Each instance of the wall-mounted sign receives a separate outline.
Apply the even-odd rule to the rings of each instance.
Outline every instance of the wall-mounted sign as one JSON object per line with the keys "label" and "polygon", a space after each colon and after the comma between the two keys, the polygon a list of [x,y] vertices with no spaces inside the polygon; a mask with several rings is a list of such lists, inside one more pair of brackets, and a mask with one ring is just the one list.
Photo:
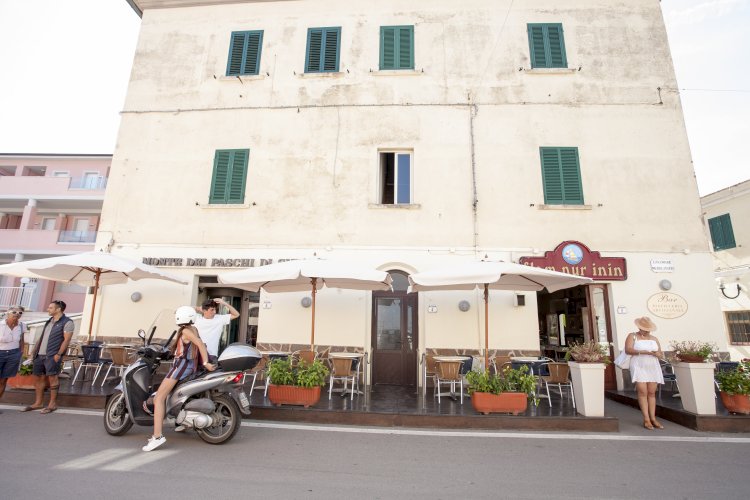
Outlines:
{"label": "wall-mounted sign", "polygon": [[627,279],[627,270],[625,258],[613,257],[602,257],[599,252],[592,251],[583,243],[576,241],[564,241],[553,250],[545,252],[544,257],[520,257],[519,263],[527,265],[589,278],[599,281],[623,281]]}
{"label": "wall-mounted sign", "polygon": [[651,271],[658,273],[670,273],[674,272],[674,262],[670,259],[651,259],[650,261]]}
{"label": "wall-mounted sign", "polygon": [[688,305],[685,299],[679,295],[669,292],[663,292],[652,295],[647,301],[647,308],[655,316],[666,319],[674,319],[682,316],[688,311]]}
{"label": "wall-mounted sign", "polygon": [[208,267],[215,268],[219,267],[234,268],[241,268],[254,267],[266,265],[276,262],[283,262],[292,260],[294,259],[247,259],[237,258],[233,259],[215,258],[191,258],[149,257],[143,257],[142,262],[147,265],[163,267]]}

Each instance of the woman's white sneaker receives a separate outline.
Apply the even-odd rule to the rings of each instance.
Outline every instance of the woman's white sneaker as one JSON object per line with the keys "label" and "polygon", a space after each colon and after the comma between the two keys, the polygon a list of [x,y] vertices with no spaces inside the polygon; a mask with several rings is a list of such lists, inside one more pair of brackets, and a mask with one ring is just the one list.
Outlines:
{"label": "woman's white sneaker", "polygon": [[166,439],[163,435],[157,438],[152,436],[149,439],[146,445],[142,447],[142,450],[147,452],[155,449],[160,446],[166,442]]}

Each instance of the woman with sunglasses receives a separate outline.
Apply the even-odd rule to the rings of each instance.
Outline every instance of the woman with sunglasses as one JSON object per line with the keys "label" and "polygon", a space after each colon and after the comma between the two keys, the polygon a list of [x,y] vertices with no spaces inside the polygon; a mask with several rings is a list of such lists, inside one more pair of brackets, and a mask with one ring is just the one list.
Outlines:
{"label": "woman with sunglasses", "polygon": [[4,393],[8,378],[15,376],[19,370],[22,353],[24,349],[24,335],[27,330],[26,326],[20,319],[24,311],[24,307],[16,305],[10,308],[5,317],[0,323],[0,399]]}

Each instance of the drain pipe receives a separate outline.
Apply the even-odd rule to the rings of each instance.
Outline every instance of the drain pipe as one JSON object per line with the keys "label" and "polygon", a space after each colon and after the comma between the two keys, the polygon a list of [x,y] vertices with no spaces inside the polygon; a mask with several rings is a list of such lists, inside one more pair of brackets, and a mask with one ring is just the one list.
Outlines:
{"label": "drain pipe", "polygon": [[[472,212],[473,244],[475,255],[477,255],[478,249],[478,198],[477,183],[476,162],[475,145],[474,120],[479,111],[476,104],[469,104],[470,118],[470,154],[471,162],[472,184]],[[471,94],[469,94],[469,100],[471,100]]]}

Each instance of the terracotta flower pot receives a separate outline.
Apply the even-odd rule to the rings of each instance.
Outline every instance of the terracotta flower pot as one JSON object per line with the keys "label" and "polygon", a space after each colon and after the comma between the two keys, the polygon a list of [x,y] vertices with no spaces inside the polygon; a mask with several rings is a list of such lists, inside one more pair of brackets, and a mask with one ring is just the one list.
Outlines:
{"label": "terracotta flower pot", "polygon": [[703,356],[697,355],[683,354],[679,354],[675,356],[681,361],[687,363],[702,363],[706,360]]}
{"label": "terracotta flower pot", "polygon": [[510,413],[517,415],[526,411],[528,402],[526,393],[514,392],[507,392],[496,395],[491,393],[478,392],[474,392],[471,397],[472,405],[477,412],[486,415],[490,413]]}
{"label": "terracotta flower pot", "polygon": [[724,392],[720,392],[722,402],[727,410],[732,413],[750,414],[750,395],[731,395]]}
{"label": "terracotta flower pot", "polygon": [[[9,388],[22,389],[34,389],[35,385],[36,377],[33,375],[18,375],[9,378],[7,383]],[[45,387],[49,387],[49,380],[45,377]]]}
{"label": "terracotta flower pot", "polygon": [[292,405],[300,405],[306,408],[313,405],[317,404],[320,399],[321,393],[321,386],[311,388],[299,387],[300,386],[278,385],[270,384],[268,394],[269,401],[273,404],[279,406],[283,404]]}

